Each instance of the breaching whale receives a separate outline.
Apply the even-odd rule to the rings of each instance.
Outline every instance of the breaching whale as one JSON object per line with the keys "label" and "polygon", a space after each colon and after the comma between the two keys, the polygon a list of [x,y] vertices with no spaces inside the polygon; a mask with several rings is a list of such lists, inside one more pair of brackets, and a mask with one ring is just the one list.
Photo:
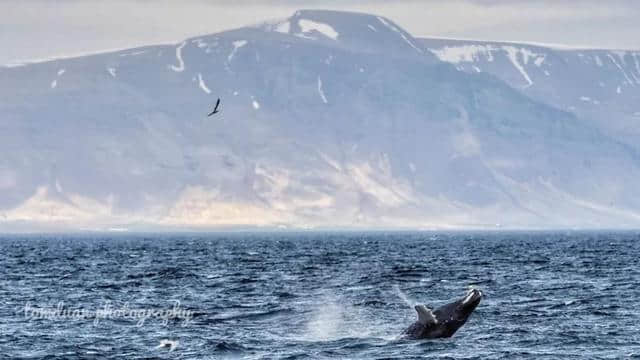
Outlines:
{"label": "breaching whale", "polygon": [[415,308],[418,314],[418,320],[404,331],[404,337],[410,339],[427,339],[451,337],[459,328],[463,326],[480,302],[482,297],[482,292],[476,289],[470,289],[463,298],[454,302],[445,305],[435,310],[430,309],[424,305],[416,305]]}

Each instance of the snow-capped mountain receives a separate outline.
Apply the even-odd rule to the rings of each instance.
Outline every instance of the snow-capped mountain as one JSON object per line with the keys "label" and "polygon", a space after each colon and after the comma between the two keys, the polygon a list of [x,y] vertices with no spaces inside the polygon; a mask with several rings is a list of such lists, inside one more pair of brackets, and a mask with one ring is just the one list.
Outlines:
{"label": "snow-capped mountain", "polygon": [[[0,68],[0,229],[65,228],[128,228],[245,226],[342,227],[631,227],[640,225],[640,159],[636,149],[571,112],[551,106],[548,101],[526,94],[487,72],[464,72],[444,61],[434,46],[426,46],[388,19],[365,14],[325,11],[298,11],[290,19],[189,39],[174,45],[145,47],[109,53]],[[222,98],[221,113],[207,117],[217,98]]]}
{"label": "snow-capped mountain", "polygon": [[451,63],[460,70],[471,73],[485,72],[496,76],[532,98],[570,112],[574,113],[606,133],[613,136],[640,150],[640,51],[576,49],[535,45],[464,40],[420,39],[421,44],[443,61]]}

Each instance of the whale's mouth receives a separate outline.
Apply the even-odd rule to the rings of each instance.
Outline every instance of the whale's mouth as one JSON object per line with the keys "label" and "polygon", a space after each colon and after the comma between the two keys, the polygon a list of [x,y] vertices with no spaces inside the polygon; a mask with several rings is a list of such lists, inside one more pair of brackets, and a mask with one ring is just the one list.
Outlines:
{"label": "whale's mouth", "polygon": [[482,297],[482,293],[480,290],[476,289],[470,289],[462,300],[461,305],[466,307],[467,306],[477,306],[477,305],[480,301]]}

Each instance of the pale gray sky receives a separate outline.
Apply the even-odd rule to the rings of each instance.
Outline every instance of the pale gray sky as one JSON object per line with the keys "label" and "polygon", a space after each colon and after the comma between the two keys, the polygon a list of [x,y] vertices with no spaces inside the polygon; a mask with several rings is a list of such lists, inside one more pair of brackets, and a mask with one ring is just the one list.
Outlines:
{"label": "pale gray sky", "polygon": [[391,18],[415,36],[428,36],[551,43],[575,46],[629,49],[640,49],[640,1],[630,0],[372,0],[177,0],[0,0],[0,64],[85,53],[157,43],[177,42],[187,37],[210,33],[272,19],[289,17],[298,8],[316,8],[358,11],[378,14]]}

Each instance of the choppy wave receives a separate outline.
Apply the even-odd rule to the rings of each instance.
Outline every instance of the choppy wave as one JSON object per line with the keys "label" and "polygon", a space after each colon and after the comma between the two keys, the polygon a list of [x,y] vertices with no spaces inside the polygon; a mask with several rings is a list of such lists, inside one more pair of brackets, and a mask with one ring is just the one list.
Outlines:
{"label": "choppy wave", "polygon": [[[635,233],[598,233],[543,233],[453,234],[388,233],[302,234],[133,235],[107,236],[7,236],[0,238],[0,348],[8,358],[164,358],[291,359],[324,358],[348,359],[401,358],[626,358],[640,356],[640,237]],[[415,303],[437,306],[463,295],[469,286],[481,288],[486,296],[465,326],[451,340],[409,341],[398,338],[403,329],[415,320]],[[107,304],[114,308],[171,309],[179,303],[179,310],[189,311],[190,320],[150,318],[140,325],[135,319],[119,317],[99,319],[32,319],[25,317],[25,305],[64,309],[101,309]],[[180,344],[171,352],[157,346],[163,338]]]}

